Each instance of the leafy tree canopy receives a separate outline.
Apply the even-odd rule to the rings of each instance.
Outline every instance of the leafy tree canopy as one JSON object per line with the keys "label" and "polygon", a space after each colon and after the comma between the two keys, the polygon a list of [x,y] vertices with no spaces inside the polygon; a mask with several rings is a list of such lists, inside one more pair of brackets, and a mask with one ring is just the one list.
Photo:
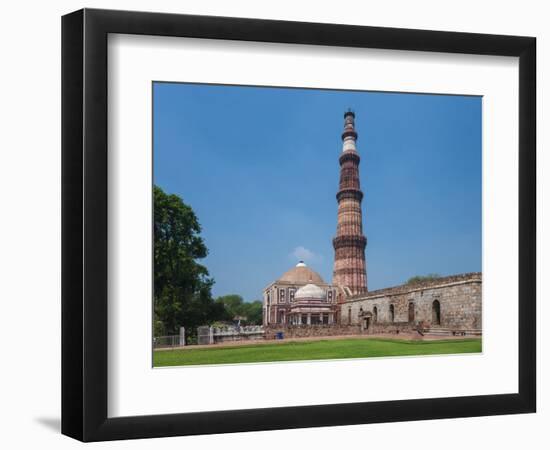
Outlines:
{"label": "leafy tree canopy", "polygon": [[240,295],[232,294],[230,295],[221,296],[216,299],[216,303],[222,305],[226,313],[226,320],[230,321],[237,317],[246,318],[241,320],[241,323],[252,325],[262,325],[262,302],[258,300],[251,302],[245,302]]}
{"label": "leafy tree canopy", "polygon": [[224,307],[212,300],[211,291],[214,281],[209,275],[207,268],[196,261],[207,256],[208,251],[200,234],[201,228],[198,220],[191,207],[185,204],[179,196],[166,194],[161,188],[154,186],[154,331],[156,335],[165,334],[178,334],[180,325],[186,327],[186,334],[193,334],[197,326],[207,324],[222,318],[225,314]]}
{"label": "leafy tree canopy", "polygon": [[406,283],[407,284],[418,284],[423,282],[435,280],[442,277],[439,274],[435,273],[430,273],[432,274],[414,276],[408,279]]}

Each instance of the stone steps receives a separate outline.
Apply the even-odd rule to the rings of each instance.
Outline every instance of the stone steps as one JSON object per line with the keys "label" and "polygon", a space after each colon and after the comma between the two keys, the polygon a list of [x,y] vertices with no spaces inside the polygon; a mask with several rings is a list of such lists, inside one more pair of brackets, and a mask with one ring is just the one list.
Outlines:
{"label": "stone steps", "polygon": [[423,335],[440,336],[481,336],[482,332],[481,330],[457,330],[449,328],[442,328],[438,327],[436,328],[432,328],[423,330],[421,334]]}

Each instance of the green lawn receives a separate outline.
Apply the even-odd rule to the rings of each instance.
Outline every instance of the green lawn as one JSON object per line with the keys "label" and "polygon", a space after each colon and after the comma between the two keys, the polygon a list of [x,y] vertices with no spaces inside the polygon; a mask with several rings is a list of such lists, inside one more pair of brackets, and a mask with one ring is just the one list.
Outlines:
{"label": "green lawn", "polygon": [[324,340],[308,342],[291,342],[275,344],[264,344],[229,347],[219,347],[177,350],[168,350],[154,351],[154,367],[171,366],[240,363],[285,361],[308,360],[394,356],[427,355],[469,353],[476,353],[481,352],[481,339],[448,340],[430,341],[409,341],[386,339],[344,339],[340,340]]}

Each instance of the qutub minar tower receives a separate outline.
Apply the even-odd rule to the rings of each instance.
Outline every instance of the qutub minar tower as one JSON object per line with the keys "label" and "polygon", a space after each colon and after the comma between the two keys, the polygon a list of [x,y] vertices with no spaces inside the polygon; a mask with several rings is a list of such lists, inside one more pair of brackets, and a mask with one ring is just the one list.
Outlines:
{"label": "qutub minar tower", "polygon": [[358,135],[355,129],[355,114],[350,110],[344,113],[343,147],[339,157],[340,171],[339,189],[336,196],[338,207],[336,236],[332,239],[335,252],[332,283],[326,283],[320,274],[301,261],[263,289],[263,323],[266,328],[265,339],[273,339],[278,331],[284,332],[286,337],[338,336],[354,334],[387,333],[415,333],[419,326],[426,333],[441,336],[466,335],[481,335],[482,314],[481,305],[481,273],[467,273],[426,280],[418,283],[404,284],[368,292],[365,251],[367,240],[363,233],[361,204],[363,196],[360,186],[359,168],[360,158],[356,145]]}
{"label": "qutub minar tower", "polygon": [[344,130],[342,135],[343,149],[339,159],[340,167],[340,174],[339,189],[336,197],[338,202],[337,231],[333,243],[335,253],[333,277],[333,284],[349,290],[348,294],[354,295],[367,292],[367,282],[365,252],[367,240],[363,233],[361,203],[363,198],[363,194],[360,188],[359,169],[360,157],[356,148],[356,142],[358,135],[355,129],[355,114],[351,111],[347,111],[344,115]]}

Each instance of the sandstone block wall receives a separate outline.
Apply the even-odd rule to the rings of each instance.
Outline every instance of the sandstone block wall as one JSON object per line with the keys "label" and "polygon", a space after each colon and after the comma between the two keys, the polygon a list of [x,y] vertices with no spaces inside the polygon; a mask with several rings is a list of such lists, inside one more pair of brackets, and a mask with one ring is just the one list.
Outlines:
{"label": "sandstone block wall", "polygon": [[[421,323],[428,326],[438,326],[458,330],[482,330],[482,287],[481,274],[476,273],[439,279],[422,285],[407,285],[371,292],[365,296],[352,298],[343,303],[341,307],[341,322],[347,324],[361,324],[363,327],[366,315],[371,316],[370,324],[399,323],[410,323],[414,325]],[[435,301],[439,302],[440,313],[439,314],[440,322],[438,325],[434,310]],[[393,321],[391,315],[391,306],[393,306]],[[411,316],[409,307],[413,309]]]}
{"label": "sandstone block wall", "polygon": [[367,334],[388,334],[411,333],[415,333],[416,329],[415,325],[408,322],[384,323],[379,322],[372,325],[369,330],[363,330],[367,332]]}
{"label": "sandstone block wall", "polygon": [[321,337],[326,336],[340,336],[361,334],[362,330],[360,324],[355,324],[353,325],[309,325],[295,326],[291,325],[273,326],[264,327],[264,337],[266,340],[275,339],[277,332],[283,332],[285,338]]}

